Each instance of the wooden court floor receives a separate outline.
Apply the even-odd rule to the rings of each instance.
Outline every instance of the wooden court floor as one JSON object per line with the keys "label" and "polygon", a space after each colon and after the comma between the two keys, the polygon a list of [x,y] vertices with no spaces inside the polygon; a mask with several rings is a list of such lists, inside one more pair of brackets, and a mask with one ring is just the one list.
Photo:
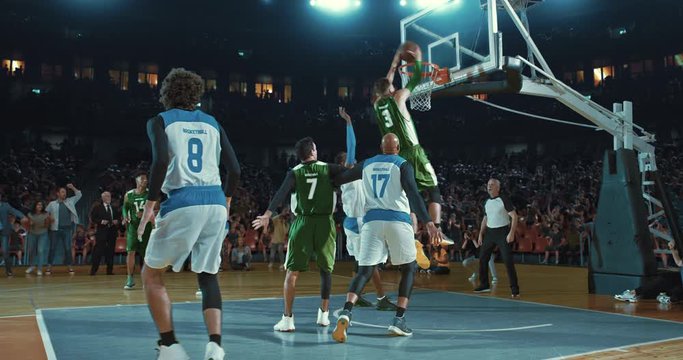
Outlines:
{"label": "wooden court floor", "polygon": [[[15,278],[0,278],[0,358],[37,360],[46,358],[35,316],[35,310],[42,308],[130,304],[141,304],[146,301],[137,275],[137,289],[131,291],[123,290],[125,279],[125,266],[115,266],[115,273],[120,275],[88,275],[89,266],[76,267],[76,275],[69,275],[64,268],[59,268],[50,276],[37,277],[33,275],[24,275],[25,268],[15,268]],[[522,300],[527,301],[600,311],[679,321],[683,322],[683,304],[663,308],[653,301],[645,301],[634,304],[615,302],[610,296],[587,295],[587,272],[584,268],[540,265],[518,265],[517,269],[520,283]],[[246,272],[225,271],[219,274],[223,300],[281,296],[284,273],[276,269],[268,269],[265,263],[256,263],[254,271]],[[642,358],[683,359],[683,339],[661,343],[621,348],[575,358],[586,359],[638,359]],[[463,268],[453,262],[451,275],[441,276],[418,274],[415,284],[418,288],[459,292],[471,292],[473,286]],[[192,272],[177,273],[167,273],[166,282],[173,302],[196,301],[196,278]],[[337,264],[333,278],[333,294],[345,294],[351,275],[352,263],[342,262]],[[315,271],[301,275],[297,287],[297,295],[315,295],[319,293],[319,274]],[[509,297],[510,293],[503,264],[497,264],[500,277],[500,282],[491,294],[486,296]],[[381,273],[386,289],[396,294],[399,277],[398,272],[388,270]],[[371,283],[367,290],[372,291]]]}

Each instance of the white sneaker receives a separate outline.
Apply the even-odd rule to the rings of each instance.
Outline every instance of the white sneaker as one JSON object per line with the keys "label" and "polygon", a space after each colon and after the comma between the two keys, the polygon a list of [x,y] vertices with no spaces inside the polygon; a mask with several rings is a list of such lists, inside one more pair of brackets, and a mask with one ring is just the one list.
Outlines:
{"label": "white sneaker", "polygon": [[671,299],[665,292],[661,292],[656,298],[659,303],[664,305],[669,304],[671,303]]}
{"label": "white sneaker", "polygon": [[317,324],[325,327],[329,326],[330,322],[329,317],[329,310],[324,312],[319,308],[318,307]]}
{"label": "white sneaker", "polygon": [[40,270],[39,269],[36,273],[37,276],[43,276],[43,272]]}
{"label": "white sneaker", "polygon": [[478,274],[474,273],[467,279],[472,282],[475,281],[476,281],[477,277],[477,275]]}
{"label": "white sneaker", "polygon": [[638,298],[633,290],[626,290],[621,294],[614,295],[614,299],[621,301],[627,302],[634,303],[638,301]]}
{"label": "white sneaker", "polygon": [[270,270],[273,266],[273,264],[271,261],[268,265],[268,267]]}
{"label": "white sneaker", "polygon": [[34,268],[33,266],[30,266],[28,269],[27,267],[26,274],[29,274],[33,272]]}
{"label": "white sneaker", "polygon": [[200,290],[202,289],[198,289],[195,294],[195,295],[197,298],[201,298],[203,295],[202,291]]}
{"label": "white sneaker", "polygon": [[[294,320],[293,313],[291,317],[288,317],[284,315],[283,315],[281,319],[277,324],[273,326],[274,331],[285,332],[291,332],[295,331]],[[329,324],[329,319],[328,322]]]}
{"label": "white sneaker", "polygon": [[157,360],[189,360],[190,358],[182,346],[178,343],[169,346],[165,346],[161,345],[158,350],[159,352]]}
{"label": "white sneaker", "polygon": [[493,283],[491,284],[496,284],[498,281],[497,277],[493,277],[491,281]]}
{"label": "white sneaker", "polygon": [[224,349],[214,342],[209,342],[206,346],[205,354],[204,356],[204,360],[223,360],[225,355]]}

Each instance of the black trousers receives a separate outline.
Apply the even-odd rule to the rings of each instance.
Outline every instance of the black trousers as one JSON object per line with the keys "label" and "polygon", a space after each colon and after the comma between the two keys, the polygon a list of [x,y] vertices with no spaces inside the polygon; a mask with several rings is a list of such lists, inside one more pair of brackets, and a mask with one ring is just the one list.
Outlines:
{"label": "black trousers", "polygon": [[637,295],[644,299],[655,299],[659,293],[664,292],[668,294],[673,302],[677,302],[683,300],[683,284],[680,272],[664,272],[659,274],[654,278],[645,280],[640,287],[635,289]]}
{"label": "black trousers", "polygon": [[99,228],[96,233],[96,244],[93,251],[92,260],[91,274],[97,273],[102,256],[104,255],[107,266],[107,274],[113,273],[113,262],[116,239],[117,232],[115,228],[111,227],[112,228]]}
{"label": "black trousers", "polygon": [[511,245],[507,243],[506,238],[510,228],[506,226],[498,228],[486,228],[482,245],[480,249],[479,262],[479,273],[481,285],[487,287],[489,286],[488,263],[491,257],[493,251],[497,245],[505,264],[512,292],[512,294],[519,294],[519,288],[518,281],[513,259]]}

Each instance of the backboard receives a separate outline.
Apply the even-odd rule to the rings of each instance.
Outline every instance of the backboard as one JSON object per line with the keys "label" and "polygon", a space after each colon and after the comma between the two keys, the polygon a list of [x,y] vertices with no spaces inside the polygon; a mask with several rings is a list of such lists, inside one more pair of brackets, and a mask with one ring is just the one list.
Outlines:
{"label": "backboard", "polygon": [[435,86],[434,91],[462,83],[482,75],[501,69],[502,63],[501,35],[498,31],[497,8],[497,0],[449,0],[423,10],[415,14],[405,18],[400,22],[401,42],[409,40],[417,43],[423,51],[423,61],[434,63],[440,66],[449,68],[451,73],[451,82],[443,85]]}

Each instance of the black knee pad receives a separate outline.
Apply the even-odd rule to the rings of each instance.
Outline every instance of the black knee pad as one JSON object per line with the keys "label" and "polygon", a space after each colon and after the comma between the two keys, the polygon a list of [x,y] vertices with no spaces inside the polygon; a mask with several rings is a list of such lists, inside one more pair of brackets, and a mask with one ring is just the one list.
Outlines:
{"label": "black knee pad", "polygon": [[321,285],[320,283],[321,291],[321,299],[329,299],[330,297],[332,281],[331,278],[331,273],[320,270],[320,277]]}
{"label": "black knee pad", "polygon": [[437,185],[426,190],[427,196],[427,202],[430,203],[437,203],[441,204],[443,201],[440,191],[439,187]]}
{"label": "black knee pad", "polygon": [[404,297],[409,298],[411,294],[413,287],[414,277],[418,267],[416,261],[406,264],[401,265],[400,269],[401,273],[401,280],[399,286],[399,290],[398,297]]}
{"label": "black knee pad", "polygon": [[215,309],[222,310],[222,299],[219,286],[218,284],[217,275],[204,272],[202,273],[198,273],[197,276],[199,287],[202,292],[202,310]]}
{"label": "black knee pad", "polygon": [[374,272],[375,266],[359,266],[358,270],[351,282],[348,291],[355,294],[360,295],[364,287],[371,278]]}

